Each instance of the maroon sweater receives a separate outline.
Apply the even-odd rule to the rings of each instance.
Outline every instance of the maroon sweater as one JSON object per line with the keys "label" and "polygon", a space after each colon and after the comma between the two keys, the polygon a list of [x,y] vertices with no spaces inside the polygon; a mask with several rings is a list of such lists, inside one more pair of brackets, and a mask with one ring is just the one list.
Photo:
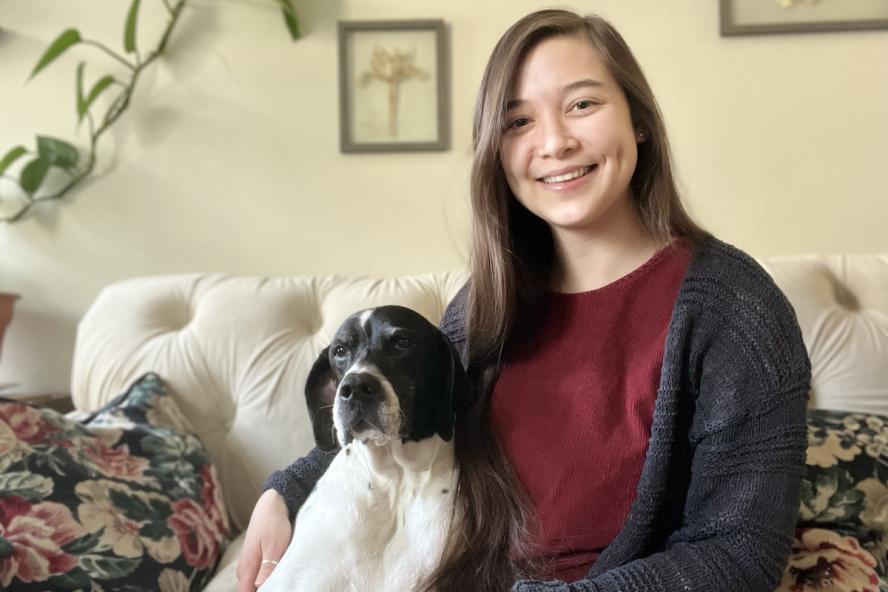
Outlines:
{"label": "maroon sweater", "polygon": [[538,554],[545,567],[542,576],[571,581],[582,578],[623,526],[636,490],[648,444],[668,325],[678,292],[693,253],[681,240],[657,252],[649,261],[631,273],[597,290],[573,294],[549,293],[530,330],[505,349],[502,370],[492,393],[491,427],[530,497],[538,522]]}

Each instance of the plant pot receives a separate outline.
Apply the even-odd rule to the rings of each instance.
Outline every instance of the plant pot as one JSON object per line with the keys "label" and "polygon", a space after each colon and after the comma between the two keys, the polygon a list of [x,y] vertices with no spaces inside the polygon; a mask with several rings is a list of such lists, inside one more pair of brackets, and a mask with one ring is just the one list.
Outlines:
{"label": "plant pot", "polygon": [[5,332],[12,319],[15,301],[19,298],[19,295],[10,293],[0,293],[0,353],[2,353],[2,345]]}

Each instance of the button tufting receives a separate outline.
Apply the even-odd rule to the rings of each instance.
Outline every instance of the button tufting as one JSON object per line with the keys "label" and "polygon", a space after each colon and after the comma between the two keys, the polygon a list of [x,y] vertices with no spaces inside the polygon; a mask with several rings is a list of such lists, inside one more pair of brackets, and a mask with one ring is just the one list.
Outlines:
{"label": "button tufting", "polygon": [[194,316],[189,302],[178,298],[174,299],[166,299],[156,302],[148,313],[153,323],[166,329],[171,332],[181,331],[190,324]]}
{"label": "button tufting", "polygon": [[859,301],[855,294],[843,283],[834,275],[830,272],[829,279],[833,291],[833,295],[837,303],[848,310],[855,311],[861,309]]}

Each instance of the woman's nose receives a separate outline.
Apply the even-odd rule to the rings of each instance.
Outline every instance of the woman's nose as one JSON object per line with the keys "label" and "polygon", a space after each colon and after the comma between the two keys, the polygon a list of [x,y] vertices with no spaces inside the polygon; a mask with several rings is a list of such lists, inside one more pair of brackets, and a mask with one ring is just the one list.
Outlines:
{"label": "woman's nose", "polygon": [[572,133],[570,127],[559,117],[551,117],[545,119],[539,127],[541,135],[540,142],[540,155],[555,158],[560,158],[565,154],[576,148],[579,144],[576,138]]}

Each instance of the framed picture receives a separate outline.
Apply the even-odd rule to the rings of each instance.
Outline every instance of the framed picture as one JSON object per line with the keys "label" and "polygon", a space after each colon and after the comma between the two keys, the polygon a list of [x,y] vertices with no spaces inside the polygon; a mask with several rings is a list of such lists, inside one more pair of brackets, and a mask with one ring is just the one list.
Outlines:
{"label": "framed picture", "polygon": [[338,25],[340,110],[340,152],[424,151],[448,150],[450,142],[449,65],[445,25],[442,20],[406,20],[402,21],[341,21]]}
{"label": "framed picture", "polygon": [[720,0],[720,20],[722,36],[757,34],[796,33],[888,29],[888,1],[884,0]]}

